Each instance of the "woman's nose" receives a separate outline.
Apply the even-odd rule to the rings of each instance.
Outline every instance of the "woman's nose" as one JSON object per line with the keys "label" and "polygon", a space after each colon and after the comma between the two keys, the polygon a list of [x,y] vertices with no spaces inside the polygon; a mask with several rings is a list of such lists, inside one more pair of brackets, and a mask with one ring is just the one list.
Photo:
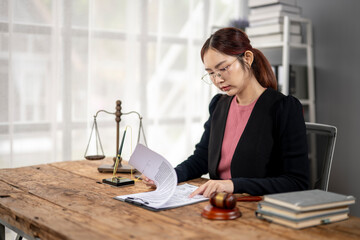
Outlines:
{"label": "woman's nose", "polygon": [[215,83],[219,83],[223,81],[222,77],[220,73],[216,73],[214,76],[214,79],[213,79]]}

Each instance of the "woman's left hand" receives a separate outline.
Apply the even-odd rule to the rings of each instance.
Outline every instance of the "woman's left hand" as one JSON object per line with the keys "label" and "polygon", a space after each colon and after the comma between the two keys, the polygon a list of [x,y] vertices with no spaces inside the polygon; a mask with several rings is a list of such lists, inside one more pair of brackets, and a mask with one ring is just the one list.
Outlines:
{"label": "woman's left hand", "polygon": [[232,181],[230,180],[209,180],[209,181],[199,187],[199,188],[189,195],[190,198],[198,194],[202,194],[205,197],[209,198],[212,192],[222,192],[233,193],[234,189],[234,186]]}

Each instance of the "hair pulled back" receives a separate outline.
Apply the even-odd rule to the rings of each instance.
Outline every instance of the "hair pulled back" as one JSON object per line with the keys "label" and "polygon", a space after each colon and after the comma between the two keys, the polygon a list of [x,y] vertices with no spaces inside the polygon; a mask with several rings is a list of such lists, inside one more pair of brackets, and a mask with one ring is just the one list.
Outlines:
{"label": "hair pulled back", "polygon": [[[221,53],[228,55],[234,56],[238,56],[245,53],[246,51],[250,51],[254,54],[254,59],[251,68],[252,72],[260,85],[266,88],[272,88],[277,90],[277,81],[270,64],[262,52],[255,48],[252,48],[250,41],[246,33],[239,29],[235,28],[222,28],[217,31],[208,38],[204,44],[201,50],[201,58],[204,62],[204,56],[206,52],[210,49],[214,49]],[[244,62],[242,58],[238,58],[243,67],[244,66]]]}

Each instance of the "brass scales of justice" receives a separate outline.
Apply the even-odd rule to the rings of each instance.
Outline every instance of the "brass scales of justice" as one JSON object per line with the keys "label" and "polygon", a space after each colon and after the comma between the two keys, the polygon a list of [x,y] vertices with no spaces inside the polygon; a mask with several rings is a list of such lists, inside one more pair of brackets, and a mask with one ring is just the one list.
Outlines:
{"label": "brass scales of justice", "polygon": [[[113,156],[113,164],[103,164],[98,167],[98,171],[102,173],[105,172],[113,172],[114,174],[113,178],[107,179],[103,179],[103,182],[111,185],[118,186],[133,184],[134,182],[133,180],[126,178],[115,177],[115,173],[130,173],[132,170],[133,172],[137,171],[130,166],[121,164],[122,160],[121,154],[125,137],[126,131],[124,133],[121,144],[119,149],[120,141],[119,143],[120,133],[120,123],[122,115],[136,114],[139,119],[139,126],[138,130],[137,143],[139,143],[140,139],[141,132],[146,146],[147,144],[143,126],[142,121],[142,117],[139,113],[135,111],[131,111],[126,113],[121,113],[121,101],[117,99],[115,108],[116,112],[111,112],[104,110],[100,110],[95,113],[93,123],[89,139],[84,156],[88,160],[94,161],[95,160],[101,160],[105,158],[103,147],[101,141],[97,123],[97,117],[100,112],[115,115],[116,129],[116,153],[114,158]],[[93,137],[95,142],[95,153],[91,154],[88,154],[90,144]]]}

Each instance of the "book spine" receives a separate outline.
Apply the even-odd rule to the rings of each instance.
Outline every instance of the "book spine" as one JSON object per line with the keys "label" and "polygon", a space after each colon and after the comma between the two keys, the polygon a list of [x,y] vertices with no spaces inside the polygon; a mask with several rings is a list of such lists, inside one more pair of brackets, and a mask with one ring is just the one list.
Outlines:
{"label": "book spine", "polygon": [[[252,27],[247,27],[245,30],[249,37],[260,35],[272,34],[279,33],[283,33],[283,24],[271,24],[269,25],[260,26]],[[300,34],[301,32],[301,28],[300,24],[291,24],[290,29],[290,33],[293,34]]]}
{"label": "book spine", "polygon": [[[271,34],[267,35],[264,35],[254,36],[250,38],[251,44],[255,46],[258,45],[266,43],[273,43],[282,42],[283,40],[283,34]],[[301,39],[301,35],[290,35],[290,43],[301,43],[302,37]]]}
{"label": "book spine", "polygon": [[283,11],[277,11],[273,12],[265,14],[257,14],[249,15],[248,20],[251,22],[253,22],[267,19],[271,19],[271,18],[287,16],[292,17],[300,17],[300,14],[296,13],[287,12]]}

